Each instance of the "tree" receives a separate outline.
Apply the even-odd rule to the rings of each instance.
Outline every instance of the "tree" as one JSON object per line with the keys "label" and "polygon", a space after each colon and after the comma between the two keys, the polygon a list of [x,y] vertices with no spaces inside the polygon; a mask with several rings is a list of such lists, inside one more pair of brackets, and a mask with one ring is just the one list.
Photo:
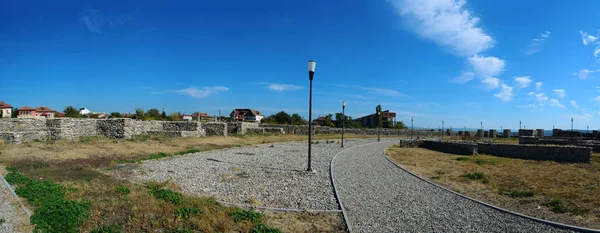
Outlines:
{"label": "tree", "polygon": [[123,116],[118,112],[112,112],[109,114],[113,117],[117,118],[121,118]]}
{"label": "tree", "polygon": [[146,115],[149,118],[154,119],[158,119],[162,116],[161,115],[158,109],[154,108],[147,110]]}
{"label": "tree", "polygon": [[407,128],[403,122],[402,121],[398,121],[397,123],[396,121],[396,125],[392,128],[399,129],[405,129]]}
{"label": "tree", "polygon": [[135,111],[134,119],[143,119],[145,115],[144,110],[141,108],[136,108]]}
{"label": "tree", "polygon": [[280,111],[274,115],[275,122],[278,124],[290,124],[292,123],[291,118],[291,116],[287,113],[283,111]]}
{"label": "tree", "polygon": [[16,107],[15,106],[12,110],[12,112],[11,117],[13,118],[17,118],[19,109]]}
{"label": "tree", "polygon": [[74,107],[69,105],[70,106],[65,107],[64,111],[65,117],[81,118],[82,116],[77,109],[77,108]]}
{"label": "tree", "polygon": [[376,110],[377,117],[376,120],[376,127],[382,127],[382,114],[381,116],[382,110],[381,105],[377,105]]}
{"label": "tree", "polygon": [[304,125],[308,124],[307,119],[306,121],[303,117],[296,113],[295,113],[291,115],[291,124],[298,125]]}
{"label": "tree", "polygon": [[331,114],[329,114],[325,116],[325,126],[334,127],[336,126],[333,123],[333,115]]}
{"label": "tree", "polygon": [[161,115],[161,119],[165,120],[166,118],[167,120],[167,116],[165,111],[162,111]]}
{"label": "tree", "polygon": [[179,121],[180,119],[180,113],[176,112],[174,112],[170,114],[166,119],[170,121]]}

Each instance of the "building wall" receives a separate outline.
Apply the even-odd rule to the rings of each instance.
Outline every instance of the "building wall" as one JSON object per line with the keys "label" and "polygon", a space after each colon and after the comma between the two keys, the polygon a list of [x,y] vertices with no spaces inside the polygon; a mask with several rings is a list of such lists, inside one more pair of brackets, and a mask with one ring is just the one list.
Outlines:
{"label": "building wall", "polygon": [[3,118],[11,118],[12,116],[12,108],[3,108],[1,109],[0,110],[0,117]]}

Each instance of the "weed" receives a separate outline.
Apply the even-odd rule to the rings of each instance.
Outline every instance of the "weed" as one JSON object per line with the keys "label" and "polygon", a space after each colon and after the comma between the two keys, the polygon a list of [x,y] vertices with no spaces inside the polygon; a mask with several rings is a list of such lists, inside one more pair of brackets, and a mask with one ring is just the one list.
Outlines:
{"label": "weed", "polygon": [[197,153],[201,151],[200,149],[189,149],[189,150],[178,152],[177,151],[176,155],[183,155],[188,154]]}
{"label": "weed", "polygon": [[0,219],[0,226],[4,223],[7,221],[4,219]]}
{"label": "weed", "polygon": [[105,224],[100,227],[94,228],[89,232],[92,233],[116,233],[120,232],[119,226],[115,225],[112,224],[108,225]]}
{"label": "weed", "polygon": [[184,198],[182,194],[178,192],[170,190],[164,189],[156,188],[150,190],[150,193],[157,198],[174,204],[181,204],[184,200]]}
{"label": "weed", "polygon": [[560,199],[553,199],[549,201],[542,204],[545,205],[543,206],[550,207],[551,211],[555,213],[564,213],[568,211],[568,208],[563,205],[562,204]]}
{"label": "weed", "polygon": [[484,184],[488,184],[489,183],[489,179],[488,178],[484,178],[483,180],[482,178],[482,183]]}
{"label": "weed", "polygon": [[243,209],[237,209],[237,210],[229,214],[236,223],[243,221],[248,221],[256,223],[259,223],[262,219],[263,215],[260,213],[255,212],[251,211],[241,210]]}
{"label": "weed", "polygon": [[30,219],[31,224],[35,225],[35,232],[79,232],[82,224],[88,217],[90,213],[91,203],[87,201],[80,202],[69,200],[62,198],[49,200],[41,205],[39,208],[36,208],[34,213]]}
{"label": "weed", "polygon": [[127,159],[120,159],[115,162],[119,164],[130,163],[135,163],[140,161],[141,160]]}
{"label": "weed", "polygon": [[144,160],[152,160],[164,158],[173,156],[171,155],[166,153],[160,152],[159,153],[153,154],[148,155]]}
{"label": "weed", "polygon": [[21,185],[15,189],[15,193],[33,203],[37,207],[41,207],[44,203],[59,199],[63,199],[66,192],[65,188],[61,185],[48,181],[31,180],[24,185]]}
{"label": "weed", "polygon": [[252,228],[251,233],[280,233],[282,232],[278,229],[267,225],[262,223],[258,223],[260,224],[257,224]]}
{"label": "weed", "polygon": [[500,193],[500,194],[507,195],[513,197],[520,198],[527,197],[531,197],[535,195],[536,194],[536,190],[515,190],[502,187],[499,189]]}
{"label": "weed", "polygon": [[482,179],[486,176],[484,174],[479,172],[474,172],[476,173],[467,173],[460,176],[465,177],[469,179]]}
{"label": "weed", "polygon": [[429,178],[433,179],[438,179],[442,178],[438,175],[439,176],[433,176]]}
{"label": "weed", "polygon": [[[242,147],[240,144],[236,144],[235,147]],[[263,142],[264,144],[264,141]]]}
{"label": "weed", "polygon": [[46,168],[50,166],[49,163],[42,161],[33,161],[35,162],[31,162],[33,163],[31,164],[34,169],[37,169]]}
{"label": "weed", "polygon": [[494,161],[488,160],[479,159],[475,159],[473,162],[479,165],[486,165],[486,164],[490,165],[494,165],[498,162]]}
{"label": "weed", "polygon": [[9,172],[17,172],[18,171],[17,168],[11,167],[6,167],[5,169]]}
{"label": "weed", "polygon": [[[19,173],[10,171],[5,177],[5,178],[10,184],[17,185],[22,185],[26,184],[31,181],[31,179]],[[8,171],[8,168],[7,169]]]}
{"label": "weed", "polygon": [[248,176],[247,172],[242,172],[235,175],[242,178],[248,178]]}
{"label": "weed", "polygon": [[181,226],[176,229],[169,232],[171,233],[192,233],[192,231],[185,228]]}
{"label": "weed", "polygon": [[454,160],[458,161],[465,161],[469,160],[469,158],[465,156],[461,157],[459,157]]}
{"label": "weed", "polygon": [[128,195],[131,191],[128,187],[122,186],[117,186],[115,189],[115,191],[122,194],[123,195]]}
{"label": "weed", "polygon": [[193,215],[201,214],[202,212],[200,209],[196,208],[190,208],[182,207],[176,210],[176,215],[180,218],[187,218]]}

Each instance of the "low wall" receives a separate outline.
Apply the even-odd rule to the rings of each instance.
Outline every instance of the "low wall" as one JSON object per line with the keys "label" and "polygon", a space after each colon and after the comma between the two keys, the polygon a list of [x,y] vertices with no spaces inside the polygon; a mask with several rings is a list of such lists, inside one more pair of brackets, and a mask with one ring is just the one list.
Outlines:
{"label": "low wall", "polygon": [[591,162],[592,148],[575,146],[550,146],[528,145],[495,144],[491,143],[478,143],[478,152],[495,156],[513,158],[533,160],[549,160],[559,162]]}
{"label": "low wall", "polygon": [[420,147],[433,150],[442,152],[447,153],[462,155],[472,155],[478,153],[477,144],[472,142],[447,141],[423,140]]}
{"label": "low wall", "polygon": [[[412,131],[409,129],[399,129],[379,128],[381,129],[373,128],[345,128],[343,132],[347,134],[366,135],[376,135],[378,134],[386,136],[410,136]],[[259,127],[278,128],[282,128],[284,134],[295,134],[308,135],[308,125],[290,125],[268,124],[260,124]],[[313,126],[313,134],[341,134],[343,128],[339,128],[324,126]],[[415,137],[438,137],[442,134],[436,131],[414,130],[411,134]]]}
{"label": "low wall", "polygon": [[203,130],[206,132],[206,135],[223,136],[228,136],[227,123],[219,122],[207,122],[209,123],[204,123],[201,125]]}

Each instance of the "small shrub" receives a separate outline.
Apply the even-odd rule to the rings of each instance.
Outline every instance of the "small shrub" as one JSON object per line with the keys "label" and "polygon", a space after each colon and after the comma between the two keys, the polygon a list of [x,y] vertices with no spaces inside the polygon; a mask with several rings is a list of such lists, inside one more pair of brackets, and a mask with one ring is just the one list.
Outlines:
{"label": "small shrub", "polygon": [[568,211],[567,207],[563,206],[560,199],[553,199],[549,201],[542,204],[545,205],[543,206],[549,207],[552,212],[557,213],[564,213]]}
{"label": "small shrub", "polygon": [[187,229],[182,226],[181,226],[176,229],[168,232],[171,233],[192,233],[193,231]]}
{"label": "small shrub", "polygon": [[124,195],[128,195],[131,192],[129,188],[124,186],[117,186],[115,189],[115,191]]}
{"label": "small shrub", "polygon": [[176,215],[180,218],[187,218],[193,215],[201,214],[202,212],[200,209],[196,208],[189,208],[183,207],[176,210]]}
{"label": "small shrub", "polygon": [[162,189],[154,189],[150,190],[150,193],[157,198],[175,204],[181,204],[184,200],[184,198],[182,194],[178,192],[170,190]]}
{"label": "small shrub", "polygon": [[229,214],[236,223],[243,221],[248,221],[256,223],[260,222],[263,216],[261,213],[254,212],[252,211],[248,211],[240,209],[237,209],[237,210]]}
{"label": "small shrub", "polygon": [[459,157],[454,160],[459,161],[466,161],[470,159],[467,157]]}
{"label": "small shrub", "polygon": [[32,181],[23,186],[20,186],[15,189],[15,193],[31,202],[36,206],[40,206],[45,203],[58,199],[63,199],[66,192],[65,188],[62,185],[48,181],[44,181],[30,180]]}
{"label": "small shrub", "polygon": [[4,225],[2,224],[6,222],[6,220],[4,219],[0,219],[0,226]]}
{"label": "small shrub", "polygon": [[200,149],[188,149],[190,150],[182,151],[175,154],[178,155],[182,155],[194,153],[197,153],[201,151]]}
{"label": "small shrub", "polygon": [[248,178],[248,176],[247,172],[242,172],[235,175],[242,178]]}
{"label": "small shrub", "polygon": [[80,202],[60,198],[51,200],[36,208],[34,213],[30,219],[31,224],[35,224],[35,228],[34,232],[64,232],[71,233],[80,232],[80,227],[90,213],[91,203],[86,201]]}
{"label": "small shrub", "polygon": [[171,155],[166,153],[160,152],[159,153],[153,154],[148,155],[145,159],[146,160],[152,160],[164,158],[173,156]]}
{"label": "small shrub", "polygon": [[6,167],[5,169],[9,172],[17,172],[18,170],[16,168],[12,167]]}
{"label": "small shrub", "polygon": [[262,223],[258,223],[260,224],[256,224],[251,230],[251,233],[280,233],[282,232],[278,229],[267,225]]}
{"label": "small shrub", "polygon": [[239,144],[236,144],[235,147],[243,147]]}
{"label": "small shrub", "polygon": [[482,173],[477,172],[473,173],[467,173],[460,176],[465,177],[469,179],[482,179],[486,176]]}
{"label": "small shrub", "polygon": [[501,194],[506,195],[513,197],[519,198],[528,197],[533,197],[536,193],[536,191],[534,190],[515,190],[502,187],[499,190]]}
{"label": "small shrub", "polygon": [[[32,180],[31,179],[19,173],[15,172],[9,172],[5,177],[8,183],[15,185],[23,185],[28,183]],[[8,171],[8,168],[7,169]]]}
{"label": "small shrub", "polygon": [[116,233],[120,232],[120,230],[118,226],[112,224],[108,225],[105,224],[100,227],[94,228],[89,232],[92,233]]}
{"label": "small shrub", "polygon": [[479,165],[487,165],[485,164],[491,165],[495,165],[496,163],[496,161],[485,160],[481,159],[475,159],[473,162]]}

